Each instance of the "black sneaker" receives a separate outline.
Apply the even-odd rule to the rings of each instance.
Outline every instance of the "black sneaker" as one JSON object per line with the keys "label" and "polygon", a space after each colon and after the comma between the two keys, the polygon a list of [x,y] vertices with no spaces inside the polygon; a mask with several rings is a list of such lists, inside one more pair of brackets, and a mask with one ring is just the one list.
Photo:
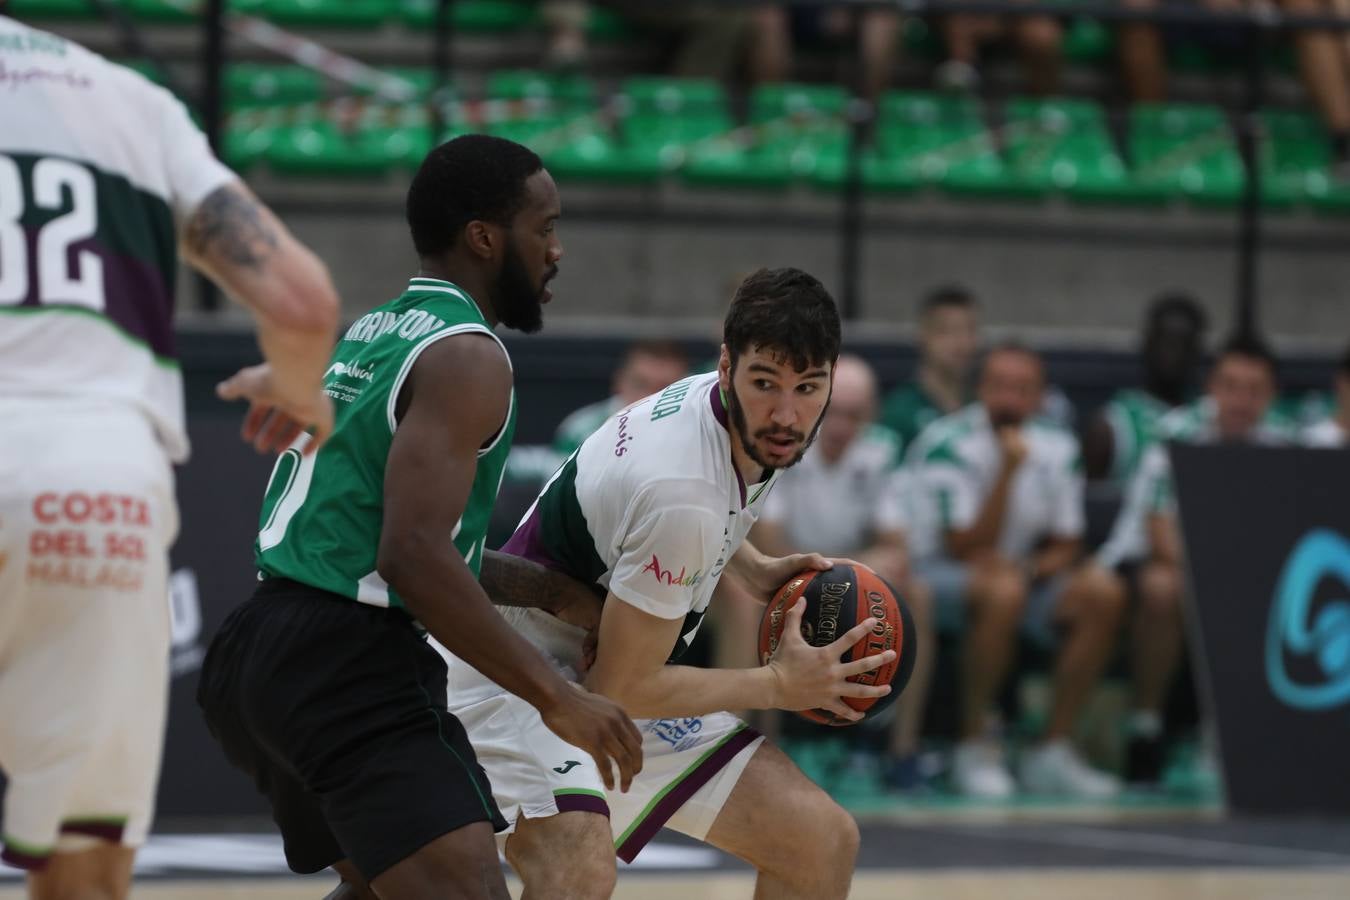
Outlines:
{"label": "black sneaker", "polygon": [[1164,762],[1164,747],[1161,737],[1150,737],[1134,736],[1129,739],[1127,748],[1126,769],[1125,773],[1127,782],[1133,785],[1160,786]]}

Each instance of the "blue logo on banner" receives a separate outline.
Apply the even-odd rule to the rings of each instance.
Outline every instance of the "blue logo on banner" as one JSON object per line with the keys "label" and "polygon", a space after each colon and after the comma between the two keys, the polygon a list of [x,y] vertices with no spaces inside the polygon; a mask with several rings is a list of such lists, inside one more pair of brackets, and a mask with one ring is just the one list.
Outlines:
{"label": "blue logo on banner", "polygon": [[[1311,609],[1319,582],[1326,576],[1339,578],[1341,591],[1350,593],[1350,542],[1334,531],[1319,529],[1308,532],[1298,543],[1286,563],[1277,585],[1266,640],[1266,663],[1267,677],[1274,694],[1288,706],[1303,710],[1325,710],[1350,701],[1350,596],[1339,596],[1323,604],[1314,619]],[[1320,682],[1297,683],[1290,676],[1285,663],[1285,653],[1312,658],[1322,675]]]}

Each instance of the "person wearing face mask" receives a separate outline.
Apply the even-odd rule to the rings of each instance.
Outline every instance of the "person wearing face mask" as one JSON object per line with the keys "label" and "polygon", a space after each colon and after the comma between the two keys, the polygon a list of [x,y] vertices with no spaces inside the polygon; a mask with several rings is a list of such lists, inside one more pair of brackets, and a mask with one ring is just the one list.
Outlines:
{"label": "person wearing face mask", "polygon": [[989,351],[982,365],[976,402],[930,425],[909,451],[906,463],[914,468],[916,501],[931,525],[932,544],[921,549],[915,575],[932,587],[939,624],[962,627],[961,726],[952,768],[955,785],[964,794],[994,799],[1010,797],[1014,788],[990,714],[1011,667],[1019,630],[1034,641],[1057,648],[1051,709],[1042,740],[1021,755],[1021,787],[1034,793],[1103,798],[1117,793],[1118,781],[1084,763],[1069,741],[1069,733],[1109,659],[1124,603],[1124,589],[1116,575],[1080,557],[1084,522],[1080,444],[1070,431],[1038,415],[1046,377],[1040,355],[1018,344],[1004,344]]}
{"label": "person wearing face mask", "polygon": [[1130,665],[1132,676],[1132,710],[1128,721],[1127,780],[1138,785],[1156,784],[1161,777],[1165,760],[1162,711],[1182,659],[1184,640],[1182,609],[1184,574],[1171,471],[1166,442],[1288,444],[1296,438],[1293,424],[1271,410],[1277,394],[1276,360],[1266,345],[1254,337],[1238,336],[1226,342],[1213,364],[1203,397],[1159,419],[1155,440],[1146,452],[1129,484],[1112,532],[1097,554],[1098,563],[1119,573],[1131,586],[1135,597],[1130,632]]}

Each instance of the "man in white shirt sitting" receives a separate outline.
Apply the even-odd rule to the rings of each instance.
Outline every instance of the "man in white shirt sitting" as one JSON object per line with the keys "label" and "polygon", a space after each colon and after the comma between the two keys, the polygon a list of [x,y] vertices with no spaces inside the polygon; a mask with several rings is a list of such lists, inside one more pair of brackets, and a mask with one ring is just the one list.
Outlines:
{"label": "man in white shirt sitting", "polygon": [[1019,630],[1041,643],[1058,647],[1050,714],[1042,741],[1022,754],[1020,773],[1023,788],[1035,793],[1105,798],[1119,791],[1117,780],[1086,765],[1069,742],[1069,734],[1114,648],[1126,596],[1119,577],[1080,557],[1084,524],[1082,463],[1078,441],[1070,431],[1034,414],[1040,409],[1046,379],[1040,356],[1021,346],[1006,344],[991,350],[984,362],[975,403],[930,425],[921,435],[907,458],[916,471],[916,497],[933,527],[934,553],[916,564],[917,575],[933,589],[939,622],[963,621],[961,733],[953,764],[954,784],[965,794],[1000,799],[1012,795],[1015,786],[1002,758],[1002,747],[989,728],[990,712],[1011,668]]}

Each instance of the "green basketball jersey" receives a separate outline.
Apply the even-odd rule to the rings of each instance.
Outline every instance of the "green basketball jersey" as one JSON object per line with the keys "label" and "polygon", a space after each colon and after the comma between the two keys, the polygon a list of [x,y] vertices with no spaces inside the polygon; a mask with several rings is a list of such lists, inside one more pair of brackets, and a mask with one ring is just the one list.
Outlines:
{"label": "green basketball jersey", "polygon": [[[462,333],[481,333],[499,341],[468,294],[447,281],[420,277],[412,279],[405,294],[357,319],[337,345],[323,384],[335,407],[335,427],[328,441],[314,454],[301,456],[299,442],[279,458],[266,491],[255,550],[259,570],[270,576],[282,576],[372,605],[400,607],[403,603],[375,571],[383,517],[383,486],[388,455],[396,426],[395,409],[400,390],[419,355],[434,342]],[[510,447],[517,412],[513,390],[504,424],[492,441],[479,451],[476,473],[467,504],[450,538],[476,576],[480,569],[485,536]]]}
{"label": "green basketball jersey", "polygon": [[1103,409],[1103,415],[1113,435],[1113,456],[1109,479],[1123,487],[1128,483],[1139,466],[1144,454],[1155,440],[1157,424],[1172,408],[1162,400],[1141,389],[1125,389],[1117,392]]}

